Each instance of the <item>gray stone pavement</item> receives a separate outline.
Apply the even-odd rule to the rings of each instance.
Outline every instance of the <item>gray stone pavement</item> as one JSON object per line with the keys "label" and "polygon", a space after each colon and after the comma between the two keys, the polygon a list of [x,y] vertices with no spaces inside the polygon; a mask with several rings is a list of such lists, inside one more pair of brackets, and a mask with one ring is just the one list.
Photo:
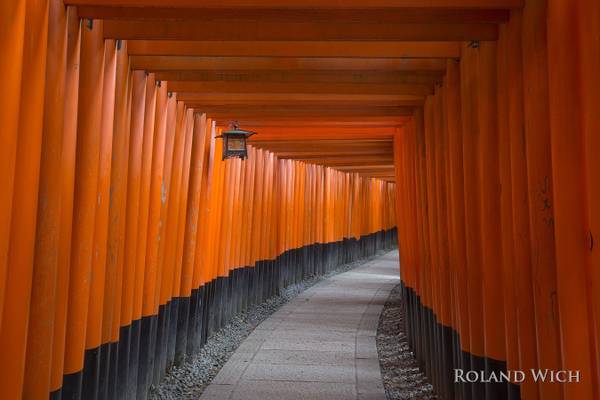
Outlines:
{"label": "gray stone pavement", "polygon": [[375,340],[379,316],[391,289],[399,282],[399,270],[398,251],[393,251],[371,261],[351,271],[334,276],[308,289],[282,307],[269,318],[260,324],[238,348],[202,395],[202,400],[385,400]]}

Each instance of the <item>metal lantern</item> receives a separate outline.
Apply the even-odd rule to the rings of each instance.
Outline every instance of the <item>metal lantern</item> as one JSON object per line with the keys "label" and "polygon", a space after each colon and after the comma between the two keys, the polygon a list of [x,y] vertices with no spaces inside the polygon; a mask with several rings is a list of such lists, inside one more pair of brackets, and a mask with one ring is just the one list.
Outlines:
{"label": "metal lantern", "polygon": [[228,158],[237,157],[243,159],[247,159],[247,147],[246,142],[247,138],[257,133],[256,132],[248,131],[239,128],[238,124],[234,123],[231,130],[225,131],[220,135],[215,138],[223,138],[223,160]]}

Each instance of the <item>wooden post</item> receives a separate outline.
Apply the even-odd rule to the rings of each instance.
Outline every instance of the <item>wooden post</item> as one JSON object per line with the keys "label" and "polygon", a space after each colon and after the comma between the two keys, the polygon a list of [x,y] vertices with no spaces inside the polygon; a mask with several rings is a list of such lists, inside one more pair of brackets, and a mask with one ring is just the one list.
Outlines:
{"label": "wooden post", "polygon": [[75,174],[76,168],[77,118],[79,88],[79,71],[81,43],[81,23],[74,7],[67,7],[67,44],[64,105],[64,133],[61,154],[61,173],[63,177],[59,184],[61,193],[61,205],[59,239],[59,244],[57,252],[58,266],[56,281],[56,302],[54,318],[54,330],[52,348],[52,367],[50,381],[51,398],[60,398],[63,379],[66,339],[68,302],[71,258],[71,240],[74,199]]}
{"label": "wooden post", "polygon": [[114,40],[105,40],[104,45],[105,56],[100,135],[100,146],[98,164],[98,178],[97,195],[94,228],[93,251],[91,267],[90,298],[88,306],[83,377],[83,390],[82,397],[87,398],[97,398],[99,387],[99,377],[102,337],[102,328],[105,282],[105,275],[110,193],[109,195],[111,171],[112,151],[112,141],[114,120],[116,65],[116,45]]}
{"label": "wooden post", "polygon": [[56,184],[64,179],[62,164],[62,148],[65,137],[64,121],[65,113],[65,90],[67,47],[67,11],[60,0],[50,1],[48,27],[48,52],[54,56],[47,57],[40,170],[36,236],[31,295],[31,307],[28,331],[35,334],[28,334],[25,367],[25,376],[23,384],[23,396],[27,398],[47,398],[50,391],[50,374],[52,366],[52,350],[55,325],[55,313],[57,290],[57,278],[59,267],[57,250],[60,245],[61,211],[61,186]]}
{"label": "wooden post", "polygon": [[553,220],[556,240],[557,296],[560,321],[562,369],[580,371],[580,382],[565,383],[562,388],[565,400],[599,397],[598,383],[593,380],[595,375],[593,357],[595,351],[592,337],[592,294],[590,290],[590,236],[587,218],[587,200],[585,182],[583,135],[580,105],[582,101],[581,94],[581,49],[578,44],[576,7],[553,0],[548,2],[547,28],[548,32],[548,51],[549,107],[555,211]]}
{"label": "wooden post", "polygon": [[[22,396],[24,377],[33,270],[37,212],[39,173],[42,142],[48,27],[48,0],[27,0],[25,18],[28,23],[25,27],[22,74],[24,78],[20,82],[21,95],[8,100],[21,103],[18,107],[18,130],[13,132],[11,116],[1,117],[3,122],[7,122],[8,132],[2,134],[2,147],[5,147],[4,140],[6,135],[6,149],[1,150],[1,157],[7,156],[8,160],[2,160],[0,166],[8,168],[0,172],[2,183],[10,184],[10,177],[5,181],[4,175],[11,172],[14,166],[14,185],[6,191],[12,195],[12,203],[15,207],[10,218],[10,232],[7,258],[4,254],[4,211],[11,211],[8,201],[4,199],[4,193],[0,199],[0,279],[0,310],[0,320],[0,363],[3,367],[3,372],[0,377],[4,393],[9,397],[18,398]],[[16,13],[17,20],[2,22],[9,25],[8,31],[14,26],[19,41],[18,28],[20,24],[19,17]],[[5,72],[10,74],[3,79],[16,78],[9,67]],[[17,106],[5,104],[9,111],[17,111]],[[5,100],[11,94],[11,81],[8,93],[2,93]],[[16,154],[12,155],[14,139],[16,133]],[[13,44],[7,44],[10,53]],[[17,54],[8,53],[4,57]],[[17,66],[20,60],[16,58]]]}
{"label": "wooden post", "polygon": [[82,372],[84,357],[87,317],[89,302],[91,269],[93,257],[95,224],[101,139],[102,100],[104,75],[104,43],[102,35],[102,22],[87,20],[82,28],[77,135],[77,147],[71,254],[71,264],[69,282],[69,294],[64,369],[63,396],[79,400],[82,394]]}

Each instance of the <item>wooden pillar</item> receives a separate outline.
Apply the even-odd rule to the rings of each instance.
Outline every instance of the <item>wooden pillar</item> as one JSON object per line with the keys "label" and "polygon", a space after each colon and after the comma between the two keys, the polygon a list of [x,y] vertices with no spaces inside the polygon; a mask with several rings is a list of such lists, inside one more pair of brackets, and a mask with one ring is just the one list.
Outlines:
{"label": "wooden pillar", "polygon": [[18,134],[21,85],[26,6],[26,0],[2,2],[0,6],[0,45],[3,50],[3,56],[0,62],[0,74],[6,82],[0,102],[0,125],[3,127],[0,134],[0,186],[6,189],[0,192],[0,330],[2,326],[2,317],[6,283],[7,259],[10,236],[13,195],[13,187]]}
{"label": "wooden pillar", "polygon": [[62,167],[62,149],[65,132],[64,126],[65,108],[65,86],[67,51],[67,12],[62,1],[50,1],[49,12],[48,52],[53,55],[47,59],[44,101],[44,108],[37,217],[37,226],[31,296],[31,307],[28,331],[36,334],[28,334],[26,355],[25,376],[23,387],[23,397],[34,399],[47,398],[50,391],[50,375],[52,364],[52,355],[57,287],[57,276],[59,267],[57,250],[60,245],[61,211],[61,186],[56,184],[64,179]]}
{"label": "wooden pillar", "polygon": [[100,348],[101,343],[105,282],[106,252],[107,246],[108,222],[112,152],[112,140],[114,124],[115,91],[116,69],[116,45],[114,40],[105,40],[105,51],[102,110],[101,114],[100,145],[98,167],[98,181],[94,229],[93,250],[91,269],[90,298],[87,313],[87,320],[83,380],[83,398],[96,398],[99,390]]}
{"label": "wooden pillar", "polygon": [[[546,26],[547,0],[529,0],[525,4],[522,14],[522,67],[524,94],[524,125],[526,146],[528,199],[529,207],[529,224],[531,243],[531,269],[525,268],[520,270],[517,289],[520,303],[530,301],[527,294],[530,290],[533,295],[534,317],[536,336],[537,368],[555,370],[560,370],[561,364],[558,312],[556,297],[557,286],[556,275],[553,187],[549,119],[547,37]],[[546,382],[538,384],[540,399],[562,399],[561,389],[558,385]],[[520,359],[523,366],[532,360],[526,349],[522,349]],[[526,318],[532,320],[525,307],[519,314],[519,319]]]}
{"label": "wooden pillar", "polygon": [[121,301],[120,325],[124,327],[123,334],[120,338],[118,353],[118,368],[119,372],[117,378],[118,398],[123,398],[134,395],[136,384],[133,378],[133,351],[134,319],[133,312],[137,246],[139,213],[142,156],[143,144],[143,126],[146,92],[146,77],[143,71],[134,71],[132,79],[132,100],[130,129],[128,133],[130,142],[128,156],[127,189],[123,258],[123,277]]}
{"label": "wooden pillar", "polygon": [[178,319],[181,319],[179,326],[182,331],[178,337],[178,341],[183,341],[182,348],[190,355],[193,351],[193,344],[188,335],[188,326],[190,315],[190,303],[192,300],[193,279],[195,259],[197,246],[202,185],[203,169],[207,131],[206,120],[206,114],[201,114],[195,113],[194,118],[193,133],[191,147],[191,162],[188,199],[186,210],[182,265],[181,288]]}
{"label": "wooden pillar", "polygon": [[167,86],[165,82],[156,80],[153,119],[145,121],[145,135],[148,127],[153,137],[151,152],[151,164],[149,176],[148,209],[145,253],[142,257],[144,263],[136,265],[144,268],[141,308],[142,325],[140,340],[140,349],[138,379],[138,393],[142,392],[145,397],[151,383],[154,369],[157,320],[155,305],[158,275],[158,251],[160,238],[160,221],[162,206],[162,196],[167,114]]}
{"label": "wooden pillar", "polygon": [[60,396],[63,378],[66,337],[71,255],[71,240],[73,213],[75,176],[76,166],[77,118],[79,87],[79,70],[81,43],[81,23],[74,7],[67,7],[67,39],[64,108],[64,133],[61,151],[61,173],[63,177],[59,182],[61,194],[61,202],[59,240],[57,252],[58,267],[56,281],[56,301],[54,317],[54,328],[52,348],[52,362],[50,382],[51,398],[55,398]]}
{"label": "wooden pillar", "polygon": [[99,399],[117,398],[118,349],[121,339],[128,344],[128,336],[120,338],[121,324],[121,309],[123,296],[125,233],[126,225],[127,183],[129,163],[131,115],[132,111],[133,74],[130,68],[126,41],[117,41],[117,64],[115,98],[114,127],[112,146],[112,161],[111,170],[107,244],[106,279],[104,295],[104,315],[102,323],[102,342],[107,344],[106,351],[101,352]]}
{"label": "wooden pillar", "polygon": [[[481,237],[482,253],[484,329],[485,341],[486,371],[498,373],[506,368],[505,362],[506,356],[504,330],[504,320],[496,315],[504,315],[502,268],[501,229],[500,212],[500,177],[499,173],[497,97],[496,42],[481,42],[478,51],[479,82],[478,87],[478,105],[477,110],[479,119],[480,139],[479,145],[480,157],[478,166],[479,172]],[[486,384],[486,399],[506,399],[506,384]]]}
{"label": "wooden pillar", "polygon": [[70,273],[64,372],[63,395],[67,398],[80,399],[82,392],[82,372],[84,355],[87,319],[90,291],[90,279],[94,245],[94,232],[98,184],[99,160],[101,141],[102,100],[104,73],[104,45],[101,21],[85,20],[82,29],[77,134],[77,149],[75,179],[75,188],[73,212],[73,223]]}
{"label": "wooden pillar", "polygon": [[[504,303],[504,333],[506,340],[506,370],[520,370],[519,349],[519,328],[522,328],[517,319],[516,283],[514,277],[519,271],[515,266],[515,242],[513,234],[513,214],[519,214],[518,210],[513,212],[513,194],[511,160],[511,132],[515,125],[514,121],[509,121],[510,115],[509,110],[515,106],[510,103],[514,86],[520,87],[519,81],[511,83],[509,76],[509,62],[520,67],[519,59],[513,60],[508,56],[509,48],[516,47],[516,52],[521,52],[518,44],[509,39],[507,26],[501,26],[497,49],[498,113],[498,134],[499,170],[501,190],[500,195],[500,207],[501,225],[503,297]],[[519,386],[508,383],[508,399],[519,398]],[[520,172],[516,178],[524,182],[526,177]],[[520,99],[514,99],[518,104],[522,104],[522,94]],[[525,158],[524,148],[521,156],[524,161]],[[527,240],[521,247],[530,245]],[[531,297],[531,290],[524,295]],[[525,192],[525,206],[527,206],[526,190]],[[523,226],[523,220],[516,222]],[[527,187],[520,187],[521,191]],[[520,268],[528,268],[521,265]]]}
{"label": "wooden pillar", "polygon": [[560,320],[562,369],[580,371],[580,382],[565,383],[562,389],[566,400],[599,397],[597,382],[593,379],[595,375],[593,357],[595,351],[592,336],[592,294],[590,290],[590,250],[591,244],[589,226],[587,219],[587,198],[585,181],[583,128],[581,114],[581,49],[578,43],[578,21],[575,8],[572,4],[551,0],[548,4],[547,26],[548,30],[548,51],[549,107],[555,209],[554,224],[556,242],[557,298]]}
{"label": "wooden pillar", "polygon": [[173,116],[169,114],[171,122],[167,122],[167,126],[173,127],[174,130],[167,129],[165,173],[171,173],[165,184],[165,190],[167,206],[164,232],[160,233],[164,240],[164,245],[162,260],[165,277],[161,285],[161,297],[166,302],[169,298],[173,302],[167,328],[167,341],[169,348],[167,363],[173,363],[175,359],[175,353],[179,299],[174,290],[176,270],[176,253],[180,219],[179,215],[183,212],[180,203],[180,189],[185,147],[186,117],[186,110],[183,102],[175,102],[175,121],[172,121]]}
{"label": "wooden pillar", "polygon": [[[181,154],[181,172],[178,195],[179,212],[177,218],[177,237],[175,241],[174,256],[174,264],[175,272],[172,291],[173,295],[180,299],[180,310],[182,305],[182,277],[183,257],[186,223],[186,214],[188,199],[190,168],[192,152],[192,143],[194,128],[194,114],[193,109],[186,109],[185,114],[183,128],[183,150]],[[185,356],[185,343],[180,340],[179,335],[185,332],[178,332],[183,329],[180,324],[183,322],[182,316],[178,312],[177,321],[177,334],[175,354],[175,359],[176,363],[181,363]]]}
{"label": "wooden pillar", "polygon": [[130,360],[134,364],[130,367],[132,374],[132,378],[137,384],[136,392],[138,397],[144,398],[146,391],[146,360],[149,350],[141,351],[141,345],[149,336],[151,327],[149,318],[143,319],[144,284],[146,267],[147,242],[152,168],[152,161],[155,132],[155,123],[157,84],[154,74],[149,74],[146,79],[145,108],[143,122],[143,133],[142,156],[140,178],[140,193],[135,265],[134,292],[132,321],[139,320],[139,326],[134,334],[132,347],[133,351]]}
{"label": "wooden pillar", "polygon": [[[158,369],[161,377],[172,364],[174,359],[174,343],[171,339],[171,327],[175,318],[175,312],[177,308],[177,301],[172,298],[173,264],[167,261],[166,254],[167,243],[170,242],[176,232],[168,231],[169,213],[173,211],[170,206],[170,199],[172,194],[171,187],[173,171],[173,164],[175,141],[177,134],[177,120],[178,114],[176,93],[168,92],[167,97],[165,150],[163,176],[161,195],[161,203],[159,233],[160,238],[157,258],[158,266],[157,274],[160,278],[155,291],[155,306],[159,311],[159,323],[157,333],[157,347],[162,346],[165,350],[156,354],[159,359]],[[155,373],[154,380],[158,379]]]}
{"label": "wooden pillar", "polygon": [[597,294],[600,283],[600,251],[597,242],[600,238],[600,158],[596,155],[600,154],[600,117],[596,110],[600,102],[600,81],[598,73],[600,66],[600,38],[598,34],[600,27],[600,3],[588,0],[576,5],[578,20],[578,33],[581,59],[580,68],[581,79],[580,83],[582,127],[584,138],[586,181],[588,210],[587,210],[590,238],[589,252],[591,276],[591,289],[593,304],[593,325],[594,355],[595,381],[596,385],[600,385],[600,298]]}
{"label": "wooden pillar", "polygon": [[[461,346],[456,353],[458,367],[464,370],[469,369],[469,364],[465,364],[464,355],[470,353],[469,308],[468,285],[468,273],[466,265],[465,211],[464,190],[463,151],[463,131],[461,109],[461,79],[459,62],[455,60],[448,60],[446,66],[445,88],[446,112],[446,118],[448,134],[448,146],[449,184],[451,231],[451,246],[453,258],[455,275],[454,282],[454,289],[456,301],[457,329]],[[465,387],[461,385],[456,388],[456,397],[460,399],[466,398]]]}
{"label": "wooden pillar", "polygon": [[[484,359],[485,353],[484,342],[482,278],[483,280],[481,245],[481,218],[479,176],[479,151],[481,138],[478,115],[478,49],[470,47],[464,44],[461,49],[462,54],[461,65],[461,105],[463,129],[463,158],[465,210],[465,228],[466,244],[470,331],[470,369],[479,371],[485,370]],[[477,400],[485,397],[483,384],[478,383],[471,385],[472,399]]]}
{"label": "wooden pillar", "polygon": [[[27,0],[25,16],[27,22],[24,39],[22,79],[20,89],[22,94],[8,101],[21,102],[18,110],[18,126],[14,164],[14,179],[12,190],[6,190],[12,194],[12,203],[15,207],[10,220],[10,231],[5,273],[0,269],[0,305],[4,309],[0,314],[0,363],[4,371],[0,376],[0,382],[7,397],[18,398],[22,396],[24,376],[33,270],[36,227],[39,173],[42,139],[46,69],[46,59],[48,28],[48,0]],[[7,115],[8,130],[5,144],[3,139],[1,147],[8,146],[7,150],[1,150],[11,152],[13,141],[10,117]],[[7,154],[7,171],[0,171],[1,176],[11,171],[11,154]],[[5,260],[2,249],[5,245],[0,242],[0,268]],[[8,206],[2,197],[1,212],[5,212]],[[11,79],[10,69],[2,79]],[[17,111],[14,105],[6,105],[10,111]],[[11,81],[8,93],[3,93],[3,98],[10,94]],[[0,224],[0,230],[3,230],[3,220]],[[5,286],[2,290],[2,282],[5,278]],[[13,21],[6,21],[10,26]],[[4,239],[1,232],[0,241]],[[12,46],[8,44],[9,52]]]}

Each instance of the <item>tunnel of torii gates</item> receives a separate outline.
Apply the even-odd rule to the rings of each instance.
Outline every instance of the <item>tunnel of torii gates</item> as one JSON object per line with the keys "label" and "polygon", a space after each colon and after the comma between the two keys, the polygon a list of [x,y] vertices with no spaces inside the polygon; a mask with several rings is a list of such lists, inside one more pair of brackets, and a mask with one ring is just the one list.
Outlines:
{"label": "tunnel of torii gates", "polygon": [[[596,0],[304,0],[170,0],[9,0],[0,2],[0,393],[1,399],[143,399],[168,368],[193,353],[233,315],[279,292],[286,285],[399,244],[408,342],[441,399],[600,399],[600,251],[600,95],[600,2]],[[578,372],[580,381],[453,384],[453,369],[491,373],[534,369]],[[214,138],[233,120],[259,133],[251,138],[248,158],[222,160],[221,141]]]}

